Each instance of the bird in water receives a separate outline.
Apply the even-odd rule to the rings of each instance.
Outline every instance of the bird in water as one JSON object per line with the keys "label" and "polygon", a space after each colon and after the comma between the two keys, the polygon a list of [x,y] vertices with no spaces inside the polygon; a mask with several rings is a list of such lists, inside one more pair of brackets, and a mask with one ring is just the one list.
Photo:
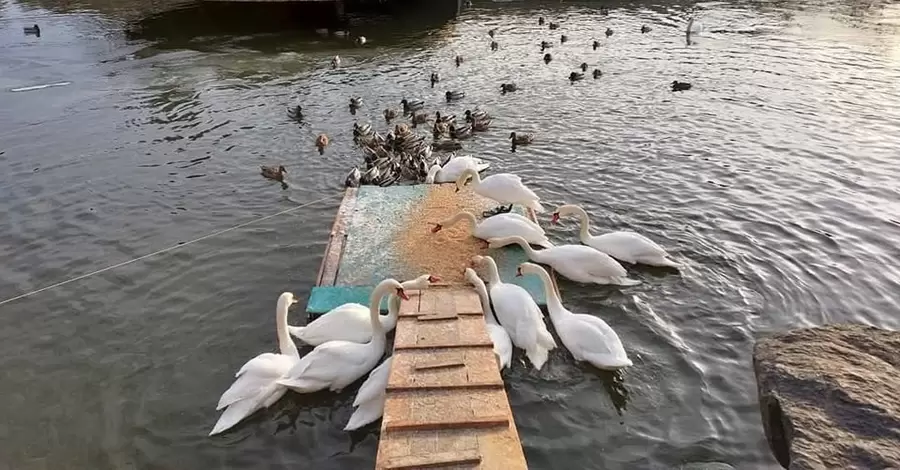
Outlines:
{"label": "bird in water", "polygon": [[471,125],[473,131],[478,132],[484,132],[488,130],[491,124],[492,120],[482,120],[480,121],[473,121]]}
{"label": "bird in water", "polygon": [[349,107],[351,114],[355,115],[357,110],[361,107],[362,107],[363,102],[361,97],[351,97],[350,100]]}
{"label": "bird in water", "polygon": [[445,94],[446,101],[451,102],[449,101],[459,100],[465,98],[465,92],[459,91],[447,91]]}
{"label": "bird in water", "polygon": [[601,77],[602,75],[602,71],[599,69],[594,69],[593,72],[593,78],[596,79]]}
{"label": "bird in water", "polygon": [[567,42],[568,38],[564,33],[560,38],[560,43],[563,44],[566,42]]}
{"label": "bird in water", "polygon": [[265,178],[270,179],[277,181],[281,183],[283,189],[287,189],[287,185],[284,181],[287,171],[284,166],[280,165],[278,167],[270,166],[261,166],[261,173]]}
{"label": "bird in water", "polygon": [[462,127],[457,127],[451,124],[449,128],[450,137],[453,139],[458,140],[466,139],[472,136],[473,129],[471,125],[466,125]]}
{"label": "bird in water", "polygon": [[676,80],[672,82],[671,87],[671,88],[673,92],[678,91],[685,91],[691,89],[692,85],[690,83],[684,82],[680,82]]}
{"label": "bird in water", "polygon": [[428,115],[425,113],[414,113],[410,117],[412,124],[414,128],[419,124],[423,124],[428,122]]}
{"label": "bird in water", "polygon": [[592,46],[595,51],[600,47],[600,42],[596,40],[594,40]]}
{"label": "bird in water", "polygon": [[552,60],[552,56],[550,53],[546,53],[543,58],[543,61],[546,63],[544,64],[549,64]]}
{"label": "bird in water", "polygon": [[608,38],[613,35],[613,31],[611,28],[607,28],[605,32],[606,37]]}
{"label": "bird in water", "polygon": [[496,29],[492,29],[488,31],[489,36],[493,39],[495,36]]}
{"label": "bird in water", "polygon": [[303,116],[302,109],[301,105],[296,105],[287,109],[289,110],[287,112],[289,118],[295,121],[300,122],[303,120]]}
{"label": "bird in water", "polygon": [[541,26],[545,24],[545,19],[543,17],[539,17],[538,21],[538,25],[542,25]]}
{"label": "bird in water", "polygon": [[455,115],[443,115],[439,111],[435,113],[435,122],[438,123],[449,124],[454,123],[456,118]]}
{"label": "bird in water", "polygon": [[551,30],[555,30],[559,28],[559,23],[555,23],[551,22],[549,24],[549,29]]}
{"label": "bird in water", "polygon": [[505,83],[501,84],[501,93],[504,94],[517,91],[518,89],[517,85],[514,83]]}
{"label": "bird in water", "polygon": [[389,122],[397,117],[398,114],[396,110],[388,108],[384,110],[383,114],[386,122]]}
{"label": "bird in water", "polygon": [[543,52],[547,49],[552,47],[552,44],[547,41],[542,41],[541,44],[541,52]]}
{"label": "bird in water", "polygon": [[332,60],[331,63],[332,68],[336,68],[340,66],[341,62],[341,58],[337,55],[335,55]]}
{"label": "bird in water", "polygon": [[609,10],[608,7],[602,6],[601,5],[600,10],[601,15],[606,16],[609,14]]}
{"label": "bird in water", "polygon": [[641,33],[643,34],[652,31],[652,30],[649,26],[645,25],[642,25],[641,29]]}
{"label": "bird in water", "polygon": [[455,58],[455,63],[457,67],[459,67],[463,61],[463,60],[462,56],[458,55]]}
{"label": "bird in water", "polygon": [[439,74],[436,72],[432,72],[430,76],[430,79],[431,87],[434,88],[435,84],[439,82],[440,80]]}
{"label": "bird in water", "polygon": [[492,40],[490,46],[492,51],[494,51],[498,50],[499,46],[497,42]]}
{"label": "bird in water", "polygon": [[584,73],[574,72],[575,71],[571,72],[569,76],[569,80],[574,83],[576,81],[584,79]]}
{"label": "bird in water", "polygon": [[408,114],[412,112],[422,110],[424,107],[424,101],[420,100],[408,100],[404,98],[400,103],[403,106],[404,114]]}
{"label": "bird in water", "polygon": [[323,133],[318,135],[315,141],[315,145],[317,148],[320,154],[324,154],[324,150],[329,144],[329,139],[327,135]]}
{"label": "bird in water", "polygon": [[34,26],[28,27],[24,27],[24,34],[27,35],[33,35],[37,37],[41,37],[41,32],[40,27],[36,24],[32,25]]}
{"label": "bird in water", "polygon": [[465,112],[465,118],[467,122],[481,121],[488,120],[492,119],[490,115],[485,111],[476,109],[475,111],[467,110]]}
{"label": "bird in water", "polygon": [[362,46],[366,44],[367,40],[365,36],[358,36],[355,41],[357,45]]}
{"label": "bird in water", "polygon": [[585,62],[580,65],[580,70],[581,68],[582,72],[586,72],[588,68],[588,64]]}
{"label": "bird in water", "polygon": [[511,141],[511,151],[515,152],[518,146],[523,145],[529,145],[533,142],[534,138],[534,134],[530,133],[521,133],[511,132],[509,138]]}

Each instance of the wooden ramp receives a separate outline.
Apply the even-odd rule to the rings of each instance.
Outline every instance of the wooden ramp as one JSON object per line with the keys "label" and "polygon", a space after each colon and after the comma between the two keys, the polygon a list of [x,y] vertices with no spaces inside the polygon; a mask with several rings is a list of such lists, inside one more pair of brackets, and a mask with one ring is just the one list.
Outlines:
{"label": "wooden ramp", "polygon": [[478,295],[473,289],[455,285],[451,286],[435,286],[403,302],[395,334],[393,360],[388,386],[376,466],[377,470],[450,469],[519,470],[527,467],[498,366],[486,328]]}

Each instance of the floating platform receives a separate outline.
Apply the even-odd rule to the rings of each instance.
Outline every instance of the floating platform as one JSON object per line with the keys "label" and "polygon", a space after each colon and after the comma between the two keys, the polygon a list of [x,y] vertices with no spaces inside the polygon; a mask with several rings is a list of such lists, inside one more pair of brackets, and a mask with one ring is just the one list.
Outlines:
{"label": "floating platform", "polygon": [[[402,282],[426,274],[438,276],[450,286],[465,287],[464,271],[473,255],[479,254],[492,256],[497,263],[502,281],[523,286],[540,306],[546,306],[546,300],[540,279],[533,275],[515,277],[517,265],[528,260],[524,251],[516,245],[487,250],[485,243],[473,237],[468,222],[460,222],[437,233],[430,233],[434,224],[449,218],[462,210],[470,211],[480,220],[483,211],[496,207],[494,202],[476,195],[468,188],[456,193],[454,184],[424,185],[348,188],[337,215],[315,287],[312,291],[307,306],[307,311],[312,318],[345,303],[367,304],[372,288],[385,278],[394,278]],[[523,211],[518,206],[513,209],[535,221],[532,210]],[[386,311],[386,302],[382,302],[382,311]]]}

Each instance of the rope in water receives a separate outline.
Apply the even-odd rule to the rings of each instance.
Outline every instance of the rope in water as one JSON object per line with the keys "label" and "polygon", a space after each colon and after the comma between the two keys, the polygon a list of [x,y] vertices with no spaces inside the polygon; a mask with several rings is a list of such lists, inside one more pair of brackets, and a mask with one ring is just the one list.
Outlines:
{"label": "rope in water", "polygon": [[196,238],[186,242],[182,242],[126,261],[109,266],[72,278],[59,282],[1,301],[0,306],[49,290],[127,265],[183,247],[211,238],[245,227],[282,215],[343,195],[343,191],[334,195],[328,196],[268,215]]}

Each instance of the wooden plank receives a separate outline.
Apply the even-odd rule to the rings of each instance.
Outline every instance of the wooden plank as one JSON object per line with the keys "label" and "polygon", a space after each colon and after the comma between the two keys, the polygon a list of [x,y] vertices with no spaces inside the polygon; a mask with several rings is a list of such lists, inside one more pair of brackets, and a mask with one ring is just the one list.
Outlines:
{"label": "wooden plank", "polygon": [[383,468],[387,470],[405,470],[435,468],[464,465],[477,465],[481,463],[482,459],[481,455],[475,450],[470,450],[461,452],[445,452],[420,455],[398,457],[388,460]]}
{"label": "wooden plank", "polygon": [[467,365],[463,362],[457,361],[447,361],[449,362],[444,362],[428,364],[414,366],[414,369],[417,371],[438,369],[449,368],[464,367]]}
{"label": "wooden plank", "polygon": [[452,320],[456,320],[459,318],[457,314],[422,314],[417,312],[417,317],[415,318],[419,321],[433,321]]}
{"label": "wooden plank", "polygon": [[501,426],[508,427],[510,422],[509,417],[505,415],[495,415],[497,416],[477,417],[466,420],[451,420],[417,421],[391,420],[385,424],[384,429],[388,431],[410,431],[435,430],[474,428],[472,429],[497,427]]}
{"label": "wooden plank", "polygon": [[338,270],[346,238],[348,225],[348,219],[355,204],[355,200],[357,192],[357,188],[347,188],[336,216],[329,237],[329,241],[318,272],[316,285],[321,286],[327,286],[334,285]]}
{"label": "wooden plank", "polygon": [[385,390],[394,392],[415,391],[430,391],[453,390],[473,390],[496,389],[505,389],[505,384],[501,381],[493,382],[472,382],[449,384],[431,385],[427,384],[405,385],[389,385]]}
{"label": "wooden plank", "polygon": [[493,343],[489,342],[486,343],[482,342],[468,342],[466,343],[454,343],[432,344],[420,345],[416,344],[410,345],[395,345],[393,350],[417,350],[440,349],[474,348],[486,348],[493,349]]}

